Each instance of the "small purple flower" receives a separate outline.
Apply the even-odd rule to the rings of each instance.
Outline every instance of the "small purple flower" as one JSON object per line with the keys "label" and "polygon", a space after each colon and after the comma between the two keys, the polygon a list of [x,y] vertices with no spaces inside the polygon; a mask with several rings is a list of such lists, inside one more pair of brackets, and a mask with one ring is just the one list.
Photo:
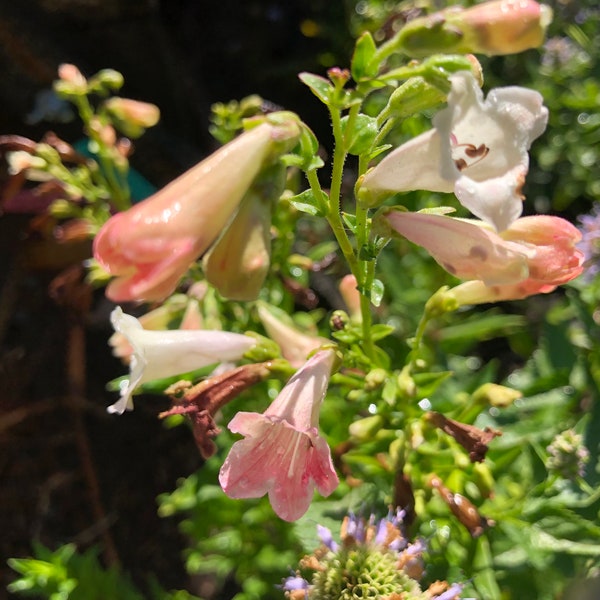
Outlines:
{"label": "small purple flower", "polygon": [[[304,591],[303,596],[304,600],[308,600],[309,596],[308,591],[310,587],[309,582],[297,573],[292,572],[292,576],[285,578],[280,586],[275,586],[286,592],[294,592],[293,598],[299,598],[301,595],[297,593]],[[286,598],[289,595],[286,593]]]}
{"label": "small purple flower", "polygon": [[334,541],[331,530],[326,527],[319,525],[317,525],[318,536],[321,541],[327,548],[333,552],[337,551],[339,547],[338,543]]}
{"label": "small purple flower", "polygon": [[600,204],[596,203],[588,214],[580,215],[578,219],[582,236],[582,240],[578,245],[579,249],[584,253],[584,264],[587,268],[584,275],[585,280],[589,281],[597,275],[600,271]]}
{"label": "small purple flower", "polygon": [[459,598],[463,588],[462,584],[455,583],[443,593],[434,597],[432,600],[455,600]]}

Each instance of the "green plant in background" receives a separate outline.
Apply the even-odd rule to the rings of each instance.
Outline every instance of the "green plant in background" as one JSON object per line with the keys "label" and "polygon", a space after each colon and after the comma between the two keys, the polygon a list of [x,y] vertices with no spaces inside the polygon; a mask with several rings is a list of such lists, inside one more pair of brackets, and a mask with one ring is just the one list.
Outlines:
{"label": "green plant in background", "polygon": [[[105,294],[115,302],[144,301],[155,306],[138,320],[115,308],[113,351],[130,362],[130,376],[114,386],[121,395],[111,412],[131,409],[133,392],[164,393],[171,403],[160,415],[168,426],[188,425],[205,463],[158,502],[161,516],[181,518],[187,571],[213,579],[217,593],[233,582],[236,599],[394,597],[453,599],[460,597],[553,599],[574,583],[599,579],[598,472],[598,284],[589,278],[568,283],[583,271],[578,230],[562,218],[540,215],[520,218],[529,147],[543,132],[548,114],[538,93],[521,88],[496,88],[481,95],[482,66],[469,52],[494,55],[481,63],[501,83],[519,84],[538,55],[509,55],[542,45],[548,13],[535,3],[488,2],[467,11],[445,9],[420,16],[408,5],[388,20],[379,2],[357,4],[359,34],[349,69],[331,68],[325,76],[303,72],[299,77],[326,109],[332,123],[333,149],[328,171],[315,134],[296,114],[274,110],[257,97],[215,106],[211,131],[225,146],[150,198],[124,211],[125,187],[111,188],[127,174],[114,137],[101,152],[94,121],[133,137],[150,124],[117,100],[108,100],[93,118],[86,95],[97,89],[72,67],[63,67],[59,90],[77,104],[106,176],[97,195],[80,186],[69,202],[102,207],[92,218],[107,219],[109,203],[119,211],[94,232],[95,282],[113,276]],[[568,31],[581,47],[557,70],[557,40],[549,39],[535,85],[551,109],[546,143],[535,142],[529,213],[549,206],[540,200],[553,189],[552,208],[566,207],[593,183],[581,168],[593,150],[593,128],[586,120],[581,138],[556,131],[592,98],[593,82],[583,96],[569,83],[594,56],[595,33],[586,21]],[[112,570],[102,571],[93,553],[77,554],[67,545],[54,553],[38,548],[38,559],[14,559],[12,565],[21,575],[11,590],[74,599],[92,586],[113,598],[137,597],[137,592]],[[153,585],[156,598],[186,598],[186,592],[165,592]],[[596,229],[593,214],[583,226],[589,244]],[[45,169],[66,187],[73,174]],[[558,152],[560,138],[573,146],[574,155]],[[566,295],[544,295],[568,282]],[[340,542],[332,537],[342,524]]]}

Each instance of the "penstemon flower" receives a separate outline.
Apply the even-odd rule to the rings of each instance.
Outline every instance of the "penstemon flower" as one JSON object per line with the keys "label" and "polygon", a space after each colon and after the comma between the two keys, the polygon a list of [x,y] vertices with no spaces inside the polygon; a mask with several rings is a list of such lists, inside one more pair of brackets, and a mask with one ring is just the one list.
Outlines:
{"label": "penstemon flower", "polygon": [[392,211],[385,216],[393,229],[414,243],[423,246],[444,269],[459,278],[470,280],[452,289],[451,292],[460,305],[519,299],[535,294],[552,292],[557,286],[572,280],[583,271],[583,253],[575,246],[581,238],[580,232],[568,222],[558,217],[542,215],[519,218],[507,229],[498,234],[490,230],[483,223],[471,220],[463,220],[441,215]]}
{"label": "penstemon flower", "polygon": [[522,200],[521,189],[528,171],[528,150],[532,142],[541,135],[547,124],[548,112],[539,93],[522,87],[508,87],[492,89],[485,100],[472,72],[459,72],[450,77],[452,87],[448,97],[448,107],[439,112],[433,119],[434,128],[418,136],[396,149],[365,175],[360,185],[359,197],[366,204],[375,204],[386,194],[420,189],[443,192],[454,192],[461,204],[475,215],[492,225],[499,231],[506,229],[522,213]]}
{"label": "penstemon flower", "polygon": [[239,359],[256,344],[256,340],[246,335],[220,331],[194,330],[176,330],[154,331],[144,329],[138,319],[125,313],[118,307],[112,311],[111,320],[115,331],[125,336],[133,350],[130,359],[130,374],[121,390],[121,397],[117,402],[108,408],[108,412],[121,414],[126,410],[133,410],[132,395],[135,389],[144,382],[173,376],[225,361],[234,361]]}
{"label": "penstemon flower", "polygon": [[192,263],[208,249],[234,214],[242,198],[272,152],[286,151],[286,140],[293,144],[299,128],[292,121],[277,125],[265,122],[245,132],[155,194],[124,212],[116,214],[106,222],[94,240],[94,256],[108,272],[117,277],[107,286],[106,295],[115,302],[162,300],[170,294]]}
{"label": "penstemon flower", "polygon": [[235,442],[220,471],[219,480],[225,493],[232,498],[256,498],[268,493],[273,510],[282,520],[291,521],[299,519],[309,507],[315,487],[324,496],[330,495],[338,486],[338,478],[332,463],[330,448],[318,432],[319,409],[325,396],[332,368],[336,360],[336,352],[330,348],[318,352],[307,361],[288,382],[274,401],[263,414],[244,412],[237,413],[227,427],[233,432],[243,434],[246,438]]}

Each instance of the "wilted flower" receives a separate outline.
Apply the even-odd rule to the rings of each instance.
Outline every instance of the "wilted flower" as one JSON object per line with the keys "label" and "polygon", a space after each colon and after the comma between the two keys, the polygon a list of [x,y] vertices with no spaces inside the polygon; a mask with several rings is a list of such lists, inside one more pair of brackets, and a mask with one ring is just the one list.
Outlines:
{"label": "wilted flower", "polygon": [[434,475],[429,479],[429,485],[438,491],[440,495],[461,524],[465,526],[473,538],[478,537],[484,533],[485,529],[495,524],[493,521],[488,519],[480,514],[476,506],[471,503],[467,498],[460,494],[451,492],[448,488],[444,486],[441,480],[438,476]]}
{"label": "wilted flower", "polygon": [[284,520],[293,521],[301,517],[309,507],[315,487],[324,496],[330,495],[338,485],[338,478],[333,465],[329,447],[318,431],[319,412],[336,358],[335,351],[328,349],[317,352],[288,382],[267,410],[263,413],[238,412],[227,427],[232,431],[246,436],[234,444],[220,471],[219,480],[225,493],[232,498],[256,498],[268,493],[270,502],[277,515]]}
{"label": "wilted flower", "polygon": [[522,189],[529,166],[528,150],[533,140],[540,136],[546,127],[548,112],[539,93],[525,88],[515,87],[496,88],[490,91],[485,101],[472,73],[464,71],[450,76],[452,88],[448,98],[448,107],[439,112],[433,119],[434,128],[409,141],[396,149],[365,175],[360,185],[359,198],[367,205],[378,203],[383,196],[391,193],[422,189],[443,192],[454,192],[461,204],[477,216],[501,231],[507,228],[522,212]]}
{"label": "wilted flower", "polygon": [[462,423],[446,417],[442,413],[431,411],[426,414],[427,420],[444,432],[452,437],[468,452],[471,462],[479,462],[483,461],[488,450],[488,444],[496,437],[503,434],[499,431],[486,427],[482,430],[472,425]]}
{"label": "wilted flower", "polygon": [[117,277],[108,286],[106,293],[113,301],[137,301],[160,300],[169,295],[192,263],[210,247],[235,212],[240,201],[275,148],[283,152],[285,141],[297,135],[297,126],[275,125],[265,122],[239,136],[149,198],[126,211],[115,215],[104,224],[94,241],[94,256],[108,272]]}
{"label": "wilted flower", "polygon": [[190,387],[179,382],[168,388],[164,392],[172,397],[173,407],[158,416],[162,418],[177,414],[185,415],[190,419],[195,440],[202,457],[206,460],[216,452],[216,446],[213,439],[220,431],[214,419],[214,415],[224,406],[244,391],[270,375],[273,362],[269,361],[262,363],[250,363],[218,373],[218,369],[210,376],[195,385]]}
{"label": "wilted flower", "polygon": [[450,292],[460,305],[518,299],[539,293],[547,293],[578,276],[582,272],[583,253],[575,247],[581,235],[574,226],[559,217],[542,215],[519,218],[507,229],[498,234],[485,227],[483,223],[472,220],[465,220],[439,215],[391,210],[385,217],[394,229],[409,240],[426,248],[436,261],[450,273],[459,278],[472,280],[453,288]]}
{"label": "wilted flower", "polygon": [[126,337],[133,350],[130,360],[130,374],[121,389],[121,397],[117,402],[108,408],[108,412],[121,414],[126,410],[133,410],[132,395],[135,389],[144,382],[173,376],[225,361],[233,361],[241,359],[245,352],[251,349],[256,343],[256,339],[240,334],[218,331],[207,331],[177,330],[155,331],[145,330],[136,318],[123,312],[118,306],[111,314],[111,321],[115,330]]}

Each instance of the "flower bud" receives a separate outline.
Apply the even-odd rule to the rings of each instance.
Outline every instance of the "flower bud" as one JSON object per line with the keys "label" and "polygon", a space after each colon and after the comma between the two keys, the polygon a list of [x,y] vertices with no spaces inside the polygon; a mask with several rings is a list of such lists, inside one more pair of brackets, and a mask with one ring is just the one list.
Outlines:
{"label": "flower bud", "polygon": [[473,51],[489,55],[500,55],[517,53],[532,48],[537,48],[543,44],[546,30],[552,19],[552,11],[550,7],[539,4],[532,0],[496,0],[479,4],[461,12],[448,11],[448,23],[453,24],[460,28],[465,36],[464,40]]}
{"label": "flower bud", "polygon": [[504,408],[509,406],[517,399],[522,397],[522,393],[520,391],[500,385],[489,382],[479,387],[473,394],[472,398],[475,402],[491,406]]}
{"label": "flower bud", "polygon": [[131,137],[139,137],[144,129],[154,126],[158,123],[160,116],[159,108],[153,104],[120,97],[112,97],[105,102],[104,107],[115,120],[117,126],[127,135]]}
{"label": "flower bud", "polygon": [[458,7],[452,7],[408,22],[398,33],[394,43],[397,48],[410,56],[421,57],[436,53],[480,53],[488,55],[500,55],[511,54],[538,47],[543,43],[546,29],[552,18],[551,9],[532,0],[493,0],[465,9]]}
{"label": "flower bud", "polygon": [[374,415],[372,416],[366,417],[352,423],[349,427],[349,432],[352,437],[360,441],[371,440],[383,425],[383,418],[379,415]]}
{"label": "flower bud", "polygon": [[353,321],[360,322],[362,321],[360,293],[358,290],[356,276],[349,274],[342,278],[339,284],[339,290],[349,312],[350,316]]}
{"label": "flower bud", "polygon": [[240,301],[251,301],[257,298],[268,272],[270,264],[271,242],[270,231],[273,206],[280,197],[285,185],[285,168],[278,164],[261,172],[253,183],[242,200],[238,211],[232,221],[214,245],[205,255],[202,262],[206,279],[227,299]]}
{"label": "flower bud", "polygon": [[87,86],[87,81],[78,68],[72,64],[64,63],[60,65],[59,64],[58,73],[59,78],[62,82],[70,84],[75,88],[82,89]]}

